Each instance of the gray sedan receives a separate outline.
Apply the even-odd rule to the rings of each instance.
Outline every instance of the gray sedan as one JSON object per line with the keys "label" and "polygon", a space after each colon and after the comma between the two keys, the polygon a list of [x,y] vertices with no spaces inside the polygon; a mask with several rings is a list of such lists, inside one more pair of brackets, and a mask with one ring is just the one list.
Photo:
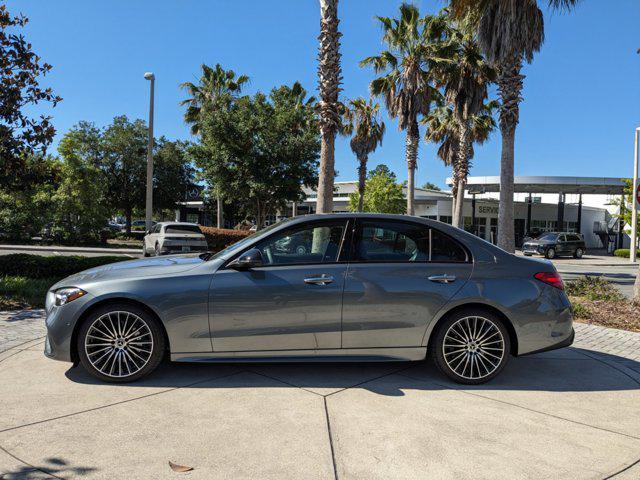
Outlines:
{"label": "gray sedan", "polygon": [[[46,297],[47,331],[45,353],[48,357],[80,364],[100,380],[114,382],[133,381],[151,373],[166,355],[180,362],[279,361],[420,361],[429,355],[443,374],[460,383],[477,384],[493,379],[504,367],[509,357],[569,346],[573,340],[571,307],[559,276],[551,262],[514,256],[468,233],[439,222],[416,217],[369,214],[335,214],[298,217],[266,228],[214,255],[206,253],[134,260],[91,269],[64,279],[53,286]],[[305,249],[282,247],[304,238]]]}

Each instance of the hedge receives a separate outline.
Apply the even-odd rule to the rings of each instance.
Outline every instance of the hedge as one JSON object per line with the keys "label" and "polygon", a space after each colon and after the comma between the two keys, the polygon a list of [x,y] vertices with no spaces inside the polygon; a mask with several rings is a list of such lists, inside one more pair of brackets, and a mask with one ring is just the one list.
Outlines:
{"label": "hedge", "polygon": [[[629,258],[630,254],[630,249],[617,249],[613,252],[615,256],[625,258]],[[640,250],[638,250],[638,256],[640,256]]]}
{"label": "hedge", "polygon": [[16,276],[32,278],[63,278],[87,269],[111,263],[130,259],[122,256],[104,256],[94,257],[72,256],[45,256],[26,254],[10,254],[0,256],[0,277],[5,276]]}
{"label": "hedge", "polygon": [[200,228],[206,239],[208,245],[208,249],[213,252],[217,252],[238,241],[252,234],[254,232],[243,230],[220,229],[211,227],[205,227],[201,226]]}

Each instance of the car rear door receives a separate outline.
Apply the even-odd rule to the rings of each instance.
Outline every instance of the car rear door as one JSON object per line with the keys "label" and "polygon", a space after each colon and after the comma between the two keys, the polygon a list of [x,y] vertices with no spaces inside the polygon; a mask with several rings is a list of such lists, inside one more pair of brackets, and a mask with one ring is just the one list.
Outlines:
{"label": "car rear door", "polygon": [[472,271],[472,264],[469,252],[455,240],[438,230],[417,222],[391,220],[363,219],[357,221],[349,267],[346,277],[343,297],[342,334],[342,348],[412,347],[420,345],[427,326],[436,314],[469,278]]}
{"label": "car rear door", "polygon": [[215,273],[211,286],[210,297],[210,315],[214,352],[315,350],[340,348],[342,296],[347,265],[346,258],[350,218],[304,222],[274,233],[252,247],[261,251],[264,262],[263,266],[244,271],[222,268]]}

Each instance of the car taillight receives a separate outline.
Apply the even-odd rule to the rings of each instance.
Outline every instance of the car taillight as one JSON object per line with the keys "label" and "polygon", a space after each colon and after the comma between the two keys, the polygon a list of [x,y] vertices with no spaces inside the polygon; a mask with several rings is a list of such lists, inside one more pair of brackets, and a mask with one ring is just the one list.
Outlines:
{"label": "car taillight", "polygon": [[535,274],[534,277],[538,280],[561,290],[564,290],[564,285],[562,280],[559,274],[554,272],[541,272]]}

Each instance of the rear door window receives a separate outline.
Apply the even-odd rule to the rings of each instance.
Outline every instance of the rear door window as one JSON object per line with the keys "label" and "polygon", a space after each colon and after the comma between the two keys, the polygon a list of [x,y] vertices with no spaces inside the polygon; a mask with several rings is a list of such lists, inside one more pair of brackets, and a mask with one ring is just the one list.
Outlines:
{"label": "rear door window", "polygon": [[194,225],[167,225],[165,228],[165,234],[200,234],[202,233],[199,227]]}

